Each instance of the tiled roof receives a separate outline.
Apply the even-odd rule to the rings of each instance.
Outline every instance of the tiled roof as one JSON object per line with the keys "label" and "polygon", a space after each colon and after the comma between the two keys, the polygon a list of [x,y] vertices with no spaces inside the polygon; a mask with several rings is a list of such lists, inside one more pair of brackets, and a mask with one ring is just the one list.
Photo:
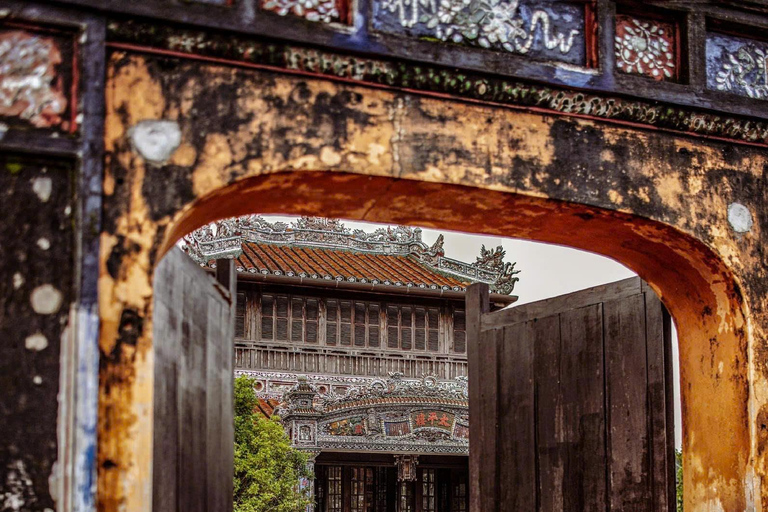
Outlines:
{"label": "tiled roof", "polygon": [[267,418],[271,417],[275,410],[281,402],[279,400],[271,399],[265,399],[259,398],[256,412],[261,415]]}
{"label": "tiled roof", "polygon": [[379,228],[372,232],[350,229],[338,220],[313,217],[302,217],[290,225],[279,222],[271,223],[255,214],[216,222],[203,227],[188,235],[179,244],[190,256],[202,265],[212,265],[217,258],[237,258],[237,271],[257,274],[294,276],[302,278],[425,288],[436,290],[464,291],[467,285],[474,282],[488,283],[494,293],[511,294],[518,279],[514,263],[504,261],[505,252],[501,246],[494,249],[480,248],[480,256],[471,264],[445,256],[444,238],[441,234],[431,247],[422,242],[422,230],[405,226]]}
{"label": "tiled roof", "polygon": [[242,253],[237,259],[237,271],[242,272],[305,277],[319,279],[353,282],[434,288],[464,289],[471,281],[467,279],[459,279],[432,269],[422,263],[414,256],[371,254],[345,250],[246,242],[242,246]]}

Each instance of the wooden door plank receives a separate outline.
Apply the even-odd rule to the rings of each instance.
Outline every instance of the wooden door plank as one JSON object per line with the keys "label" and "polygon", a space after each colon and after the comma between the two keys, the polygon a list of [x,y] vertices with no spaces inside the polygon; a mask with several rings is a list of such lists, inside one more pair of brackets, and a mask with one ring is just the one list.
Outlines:
{"label": "wooden door plank", "polygon": [[675,464],[674,453],[673,386],[671,374],[671,353],[669,323],[665,309],[658,297],[653,292],[645,293],[646,321],[646,334],[648,369],[648,395],[650,422],[653,504],[653,509],[660,512],[675,512]]}
{"label": "wooden door plank", "polygon": [[495,463],[498,468],[498,499],[497,510],[536,510],[536,449],[534,403],[534,341],[536,331],[533,326],[533,322],[525,322],[495,331],[498,354],[498,398],[497,459]]}
{"label": "wooden door plank", "polygon": [[645,322],[644,298],[641,294],[627,298],[604,303],[607,398],[607,407],[609,478],[610,510],[635,511],[651,511],[652,498],[650,481],[647,394]]}
{"label": "wooden door plank", "polygon": [[639,277],[635,277],[575,292],[552,298],[503,309],[488,315],[483,315],[481,329],[485,330],[508,325],[536,318],[541,318],[610,300],[616,300],[641,293],[642,281]]}
{"label": "wooden door plank", "polygon": [[605,426],[602,309],[600,303],[578,309],[564,312],[560,315],[561,357],[559,377],[561,393],[561,411],[558,411],[561,445],[563,484],[563,511],[600,512],[607,510],[606,494]]}
{"label": "wooden door plank", "polygon": [[232,342],[226,336],[230,333],[223,327],[228,321],[229,308],[224,308],[218,301],[208,300],[207,305],[206,360],[205,364],[206,380],[206,441],[204,446],[207,451],[206,478],[208,483],[207,504],[207,510],[219,510],[219,506],[225,503],[223,493],[226,490],[222,487],[225,483],[222,477],[227,476],[223,457],[225,446],[225,441],[222,430],[222,415],[221,402],[225,390],[226,376],[222,374],[223,360],[223,345],[228,345]]}
{"label": "wooden door plank", "polygon": [[536,434],[537,440],[539,512],[563,512],[563,499],[564,465],[561,452],[562,432],[560,418],[562,414],[562,397],[560,379],[561,355],[561,341],[559,315],[552,315],[535,321],[534,368],[536,420]]}
{"label": "wooden door plank", "polygon": [[177,361],[179,330],[179,317],[174,299],[178,300],[180,293],[173,293],[180,272],[175,272],[176,267],[164,261],[157,269],[154,281],[154,287],[157,291],[154,309],[154,322],[155,328],[153,336],[155,356],[153,418],[154,416],[153,443],[154,460],[153,469],[153,510],[162,510],[175,511],[177,507],[177,462],[175,457],[162,457],[166,453],[176,454],[178,449],[178,395],[177,384],[178,374]]}

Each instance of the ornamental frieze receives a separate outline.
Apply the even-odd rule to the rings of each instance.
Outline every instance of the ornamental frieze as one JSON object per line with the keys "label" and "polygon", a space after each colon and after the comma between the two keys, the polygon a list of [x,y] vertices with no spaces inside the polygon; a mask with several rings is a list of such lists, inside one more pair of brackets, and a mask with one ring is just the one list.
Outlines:
{"label": "ornamental frieze", "polygon": [[303,378],[284,396],[284,400],[277,412],[284,420],[295,446],[306,449],[313,448],[424,453],[467,453],[469,425],[466,379],[442,382],[430,376],[417,380],[406,380],[399,374],[392,374],[387,380],[377,379],[366,385],[352,388],[345,396],[336,396],[332,393],[320,396],[316,387]]}
{"label": "ornamental frieze", "polygon": [[[135,22],[110,24],[110,38],[120,42],[155,47],[202,56],[226,59],[356,82],[442,94],[505,105],[532,107],[559,114],[587,116],[612,122],[627,123],[710,138],[719,138],[740,142],[768,144],[768,123],[762,120],[719,113],[615,95],[570,90],[555,86],[536,84],[509,78],[427,64],[414,65],[389,59],[364,57],[286,44],[269,43],[250,38],[231,35],[225,37],[191,29],[175,29],[167,27],[152,27]],[[729,53],[739,62],[738,44],[733,44],[728,52],[721,40],[749,42],[740,38],[710,34],[707,41],[707,77],[709,90],[740,94],[747,97],[757,97],[761,94],[764,75],[759,72],[758,53],[747,49],[750,72],[729,73],[728,65],[733,66]],[[741,76],[742,85],[732,80],[726,83],[726,76]],[[726,73],[719,78],[723,82],[719,88],[716,78],[721,70]]]}

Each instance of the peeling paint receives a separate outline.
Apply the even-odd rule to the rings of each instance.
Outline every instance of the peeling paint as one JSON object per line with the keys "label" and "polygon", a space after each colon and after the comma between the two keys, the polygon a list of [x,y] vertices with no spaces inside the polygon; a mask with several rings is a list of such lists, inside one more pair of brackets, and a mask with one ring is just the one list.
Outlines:
{"label": "peeling paint", "polygon": [[728,221],[734,231],[738,233],[746,233],[752,230],[753,222],[752,214],[746,206],[735,201],[728,206]]}
{"label": "peeling paint", "polygon": [[52,190],[52,179],[48,177],[37,177],[32,180],[32,184],[33,190],[38,197],[42,202],[47,202],[50,198]]}
{"label": "peeling paint", "polygon": [[44,314],[46,315],[56,313],[60,308],[62,304],[62,296],[60,291],[56,289],[50,284],[46,284],[38,287],[33,290],[30,298],[30,302],[34,311],[40,314]]}
{"label": "peeling paint", "polygon": [[178,123],[168,120],[145,120],[132,127],[129,131],[129,136],[135,149],[144,159],[153,164],[161,165],[167,161],[173,154],[179,146],[181,142],[181,132]]}
{"label": "peeling paint", "polygon": [[43,334],[39,332],[29,336],[25,340],[25,347],[27,350],[38,351],[44,350],[48,345],[48,340]]}

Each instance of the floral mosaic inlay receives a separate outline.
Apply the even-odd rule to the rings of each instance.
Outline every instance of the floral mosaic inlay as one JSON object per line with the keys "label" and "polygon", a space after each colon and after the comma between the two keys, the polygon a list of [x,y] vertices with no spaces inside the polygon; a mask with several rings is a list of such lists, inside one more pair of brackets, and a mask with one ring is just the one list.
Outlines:
{"label": "floral mosaic inlay", "polygon": [[383,32],[463,44],[530,56],[536,58],[561,61],[583,65],[585,53],[584,42],[584,6],[561,1],[505,0],[375,0],[373,25],[375,29]]}
{"label": "floral mosaic inlay", "polygon": [[45,37],[19,30],[0,31],[0,116],[20,119],[38,128],[48,128],[62,126],[64,122],[62,117],[67,109],[68,100],[64,93],[63,79],[56,69],[62,62],[62,53],[53,38]]}
{"label": "floral mosaic inlay", "polygon": [[282,16],[290,15],[300,17],[315,22],[331,23],[332,22],[346,22],[344,15],[337,0],[262,0],[261,5],[262,9],[270,11]]}
{"label": "floral mosaic inlay", "polygon": [[707,72],[707,82],[708,88],[732,93],[756,99],[768,99],[768,43],[739,37],[716,34],[710,34],[707,39],[706,50]]}
{"label": "floral mosaic inlay", "polygon": [[616,20],[615,48],[616,66],[621,72],[646,76],[660,81],[665,80],[673,80],[677,77],[675,29],[674,25],[653,20],[623,15],[617,15]]}

